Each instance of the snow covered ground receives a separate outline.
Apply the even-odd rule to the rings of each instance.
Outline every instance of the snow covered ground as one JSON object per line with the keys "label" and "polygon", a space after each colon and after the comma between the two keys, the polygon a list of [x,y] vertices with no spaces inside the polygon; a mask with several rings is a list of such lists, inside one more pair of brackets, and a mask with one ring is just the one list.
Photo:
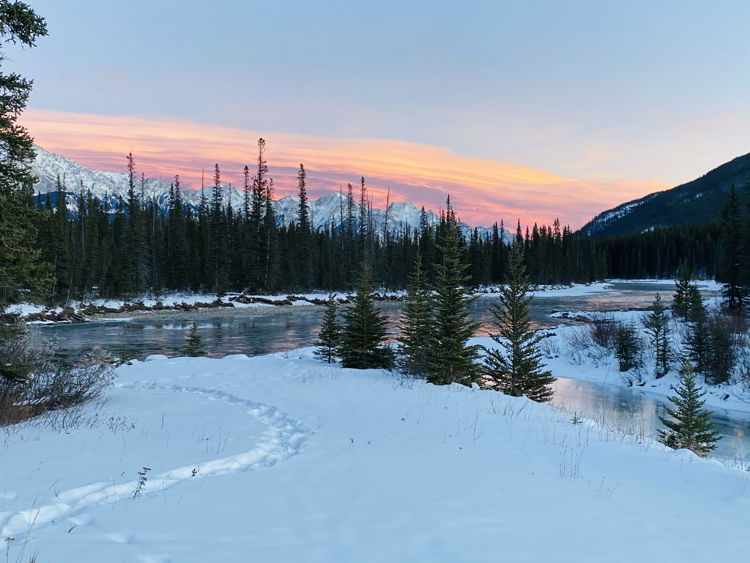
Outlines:
{"label": "snow covered ground", "polygon": [[[551,336],[544,345],[547,366],[553,373],[567,378],[626,387],[631,387],[628,378],[634,376],[634,372],[620,373],[613,350],[594,349],[584,352],[573,345],[576,335],[586,331],[586,326],[560,326],[546,332]],[[623,311],[603,313],[578,311],[554,313],[551,317],[618,321],[631,324],[637,329],[644,346],[642,357],[643,367],[640,372],[644,385],[638,389],[662,396],[672,395],[679,382],[679,362],[674,357],[670,364],[670,372],[658,380],[654,376],[654,357],[642,322],[649,312],[639,311]],[[706,404],[710,407],[750,412],[750,386],[735,378],[728,383],[720,385],[704,385]],[[679,353],[684,347],[686,327],[672,318],[670,322],[670,346],[674,354]],[[495,346],[491,338],[476,338],[475,342],[487,346]],[[720,298],[712,298],[705,301],[709,309],[718,307]]]}
{"label": "snow covered ground", "polygon": [[[314,302],[328,299],[329,293],[321,291],[316,292],[269,295],[244,295],[249,299],[258,299],[262,302],[246,303],[236,300],[239,294],[231,293],[221,296],[211,293],[198,293],[178,292],[146,296],[136,299],[95,299],[83,302],[75,300],[68,305],[75,312],[84,311],[88,305],[116,310],[139,303],[149,309],[159,305],[168,308],[175,308],[183,305],[192,306],[211,305],[219,301],[238,308],[261,307],[273,306],[273,302],[296,305],[309,305]],[[611,282],[599,282],[591,284],[575,284],[568,286],[540,286],[535,289],[535,295],[546,297],[574,297],[606,292],[611,286]],[[8,307],[7,312],[24,317],[48,312],[61,313],[64,309],[60,307],[50,309],[40,305],[30,304],[16,304]],[[498,296],[501,286],[486,286],[478,289],[477,294],[486,297]],[[402,298],[406,293],[401,290],[393,291],[381,289],[376,293],[382,298]],[[346,292],[334,292],[338,299],[345,299],[351,295]],[[670,280],[648,280],[648,282],[663,283],[674,283]],[[642,280],[630,280],[634,283],[642,283]]]}
{"label": "snow covered ground", "polygon": [[[455,386],[438,387],[377,370],[357,371],[322,364],[306,350],[256,357],[154,359],[118,368],[118,381],[104,406],[89,405],[80,414],[0,430],[0,539],[5,540],[8,561],[25,561],[36,552],[39,563],[120,561],[155,562],[256,561],[324,562],[441,561],[669,562],[742,560],[750,547],[747,528],[750,505],[750,474],[633,436],[586,421],[575,425],[564,412],[520,398]],[[138,486],[144,466],[147,480]]]}

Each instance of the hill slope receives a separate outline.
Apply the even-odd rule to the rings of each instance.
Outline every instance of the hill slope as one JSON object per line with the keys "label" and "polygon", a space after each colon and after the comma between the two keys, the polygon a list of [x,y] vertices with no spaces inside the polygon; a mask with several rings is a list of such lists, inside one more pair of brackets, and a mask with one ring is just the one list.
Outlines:
{"label": "hill slope", "polygon": [[687,224],[698,224],[711,222],[718,219],[732,185],[735,185],[740,192],[750,185],[750,153],[736,158],[714,169],[697,179],[671,189],[651,194],[639,199],[624,203],[619,206],[598,215],[581,229],[586,234],[600,236],[629,234],[643,232],[654,228]]}

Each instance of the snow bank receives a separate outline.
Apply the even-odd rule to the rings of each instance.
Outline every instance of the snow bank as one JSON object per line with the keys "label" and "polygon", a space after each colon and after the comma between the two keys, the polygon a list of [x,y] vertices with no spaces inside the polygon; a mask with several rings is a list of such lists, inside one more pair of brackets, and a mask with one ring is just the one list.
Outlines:
{"label": "snow bank", "polygon": [[[630,388],[624,373],[619,372],[618,363],[614,355],[614,350],[599,350],[596,359],[577,349],[572,344],[576,332],[585,331],[585,326],[559,326],[546,332],[550,335],[548,349],[554,349],[555,353],[552,357],[548,354],[545,360],[547,366],[556,376],[579,380]],[[679,362],[673,358],[670,364],[670,372],[659,379],[654,378],[654,361],[648,335],[642,325],[649,311],[618,311],[608,312],[572,311],[549,314],[550,318],[596,321],[606,320],[628,323],[635,327],[644,345],[642,357],[643,367],[641,374],[644,384],[639,390],[664,397],[673,394],[679,382]],[[704,385],[706,403],[709,407],[745,412],[750,412],[750,389],[737,380],[721,385]],[[672,318],[669,323],[670,329],[670,346],[673,351],[681,351],[684,347],[683,341],[686,337],[686,326]],[[474,343],[490,347],[496,346],[489,337],[472,339]],[[706,303],[709,308],[718,307],[721,298],[706,299]]]}
{"label": "snow bank", "polygon": [[612,561],[668,562],[733,560],[750,548],[746,527],[750,493],[747,474],[587,422],[573,424],[566,413],[522,399],[455,386],[437,387],[379,371],[345,370],[315,361],[309,349],[270,356],[157,360],[118,368],[118,384],[101,410],[89,406],[71,426],[29,423],[6,430],[0,445],[0,539],[8,538],[9,559],[15,561],[27,540],[26,553],[38,553],[40,561],[177,561],[181,562],[232,561],[470,562],[495,561],[591,562]]}

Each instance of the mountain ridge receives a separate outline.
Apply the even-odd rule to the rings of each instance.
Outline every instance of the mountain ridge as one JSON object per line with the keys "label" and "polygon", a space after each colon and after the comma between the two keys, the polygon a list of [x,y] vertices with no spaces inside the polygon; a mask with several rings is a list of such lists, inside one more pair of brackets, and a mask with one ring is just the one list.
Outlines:
{"label": "mountain ridge", "polygon": [[[32,173],[38,178],[34,188],[38,200],[40,195],[56,191],[59,177],[66,194],[66,203],[74,213],[77,209],[75,194],[83,190],[89,191],[103,202],[107,209],[113,210],[119,200],[126,197],[129,177],[127,173],[104,171],[90,168],[63,155],[48,151],[42,147],[35,145],[36,156],[32,165]],[[336,191],[330,191],[318,198],[309,200],[312,227],[318,229],[332,223],[338,227],[341,223],[341,211],[346,205],[346,196]],[[409,202],[392,202],[388,208],[389,232],[407,226],[412,229],[419,228],[421,209]],[[139,179],[136,188],[145,201],[154,201],[160,209],[167,210],[170,184],[157,178],[146,178],[142,184]],[[295,195],[273,200],[277,223],[288,226],[296,220],[299,198]],[[240,190],[228,184],[222,184],[226,200],[236,208],[240,208],[244,195]],[[185,189],[180,191],[184,202],[193,209],[198,209],[201,194],[199,190]],[[373,223],[378,232],[383,232],[385,224],[385,209],[372,209]],[[439,215],[427,209],[427,221],[433,225],[439,223]],[[492,227],[476,226],[481,237],[489,237],[492,232]],[[462,233],[467,236],[473,231],[474,227],[461,222]],[[355,201],[355,217],[359,214],[359,204]],[[506,230],[502,235],[505,241],[510,238]]]}
{"label": "mountain ridge", "polygon": [[676,226],[687,224],[705,224],[718,220],[732,185],[739,191],[745,190],[750,184],[750,153],[737,157],[709,171],[696,179],[665,190],[654,192],[641,198],[623,203],[599,214],[581,228],[582,233],[593,236],[613,236],[639,233],[658,228]]}

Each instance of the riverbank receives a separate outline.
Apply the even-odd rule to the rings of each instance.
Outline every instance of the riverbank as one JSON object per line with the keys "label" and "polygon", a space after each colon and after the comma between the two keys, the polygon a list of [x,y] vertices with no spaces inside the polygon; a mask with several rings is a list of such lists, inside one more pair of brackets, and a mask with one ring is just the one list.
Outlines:
{"label": "riverbank", "polygon": [[[679,355],[685,346],[687,327],[669,316],[671,360],[669,373],[659,378],[654,377],[654,359],[648,336],[643,323],[649,311],[632,310],[627,311],[593,312],[588,311],[560,312],[550,315],[557,319],[575,321],[574,325],[562,325],[542,332],[547,336],[542,345],[547,366],[553,373],[572,379],[631,389],[663,397],[672,396],[679,383]],[[625,322],[635,328],[637,336],[643,347],[639,359],[642,363],[641,367],[625,372],[620,372],[613,348],[604,348],[597,345],[587,335],[590,322]],[[728,383],[717,385],[703,383],[706,403],[711,408],[750,413],[750,380],[744,382],[738,374],[732,374]],[[738,366],[750,361],[750,351],[738,346],[736,362]],[[489,338],[475,338],[475,343],[494,348],[497,344]],[[721,298],[715,297],[705,301],[709,308],[718,307]]]}
{"label": "riverbank", "polygon": [[749,475],[684,451],[671,451],[654,442],[588,421],[572,422],[570,415],[548,406],[487,391],[456,386],[439,387],[378,370],[349,370],[316,361],[310,348],[266,356],[137,361],[117,369],[118,381],[105,406],[88,406],[78,415],[75,431],[38,421],[11,428],[0,445],[0,539],[6,539],[11,561],[24,549],[44,560],[98,562],[102,560],[205,562],[209,560],[308,561],[522,561],[599,562],[604,552],[608,560],[652,562],[730,560],[750,548],[744,525],[750,500]]}
{"label": "riverbank", "polygon": [[[29,323],[82,322],[89,320],[126,317],[146,314],[165,315],[216,309],[258,309],[261,315],[264,308],[274,307],[323,306],[330,294],[323,292],[300,294],[252,295],[232,293],[222,295],[201,293],[175,293],[145,296],[131,299],[99,299],[72,302],[66,306],[48,307],[32,304],[19,304],[10,306],[6,313],[18,316]],[[629,284],[659,287],[673,284],[673,280],[609,280],[588,284],[573,284],[569,286],[536,286],[535,295],[542,298],[577,297],[605,293],[618,284]],[[398,302],[404,299],[405,291],[376,291],[376,300],[383,302]],[[481,298],[491,298],[499,296],[500,286],[482,286],[473,292]],[[701,290],[708,291],[717,291],[720,287],[715,281],[697,282]],[[339,291],[335,297],[340,304],[348,304],[353,294]]]}

